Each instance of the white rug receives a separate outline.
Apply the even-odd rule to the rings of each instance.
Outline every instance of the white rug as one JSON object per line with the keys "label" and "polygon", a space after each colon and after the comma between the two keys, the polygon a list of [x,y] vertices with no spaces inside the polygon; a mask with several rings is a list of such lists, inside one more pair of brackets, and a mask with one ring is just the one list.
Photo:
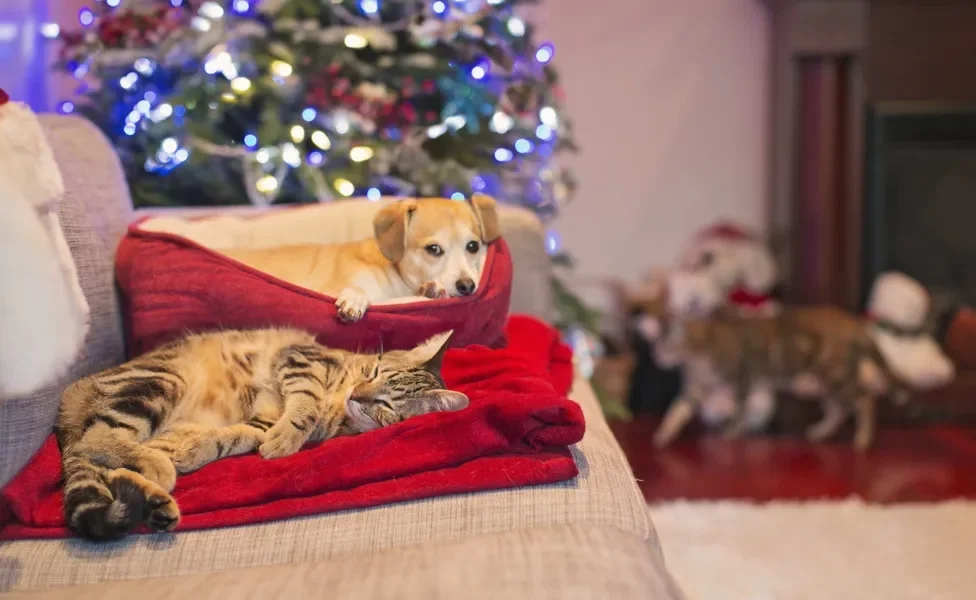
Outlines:
{"label": "white rug", "polygon": [[690,600],[870,600],[875,599],[976,600],[976,502],[961,501],[933,504],[870,505],[853,499],[841,502],[822,502],[753,504],[740,502],[680,502],[652,505],[649,509],[663,546],[667,565]]}

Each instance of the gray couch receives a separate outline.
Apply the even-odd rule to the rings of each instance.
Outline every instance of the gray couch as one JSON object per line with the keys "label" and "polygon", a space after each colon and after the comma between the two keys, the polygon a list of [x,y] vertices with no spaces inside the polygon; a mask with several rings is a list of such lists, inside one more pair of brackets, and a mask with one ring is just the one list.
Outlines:
{"label": "gray couch", "polygon": [[[575,480],[555,485],[444,497],[257,525],[167,535],[135,536],[119,542],[97,545],[75,540],[37,540],[0,543],[0,592],[70,598],[306,597],[353,598],[681,598],[665,568],[656,535],[626,460],[608,428],[588,383],[578,380],[570,396],[582,405],[587,421],[587,435],[573,450],[581,474]],[[44,116],[43,122],[63,173],[67,189],[60,217],[92,309],[92,327],[84,352],[65,380],[29,398],[9,400],[0,406],[0,486],[10,480],[51,431],[61,390],[67,381],[121,362],[124,350],[119,306],[113,282],[113,256],[116,244],[133,215],[122,171],[109,143],[87,122],[71,117]],[[512,310],[547,316],[551,306],[541,226],[528,213],[512,209],[503,213],[504,232],[513,250],[516,274]]]}

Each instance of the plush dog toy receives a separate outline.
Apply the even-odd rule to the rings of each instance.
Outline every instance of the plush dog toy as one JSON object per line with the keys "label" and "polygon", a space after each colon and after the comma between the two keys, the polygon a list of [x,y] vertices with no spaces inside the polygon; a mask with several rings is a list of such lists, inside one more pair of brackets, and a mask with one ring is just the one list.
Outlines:
{"label": "plush dog toy", "polygon": [[64,374],[75,358],[87,334],[89,308],[79,284],[76,269],[58,219],[58,207],[64,192],[63,181],[36,115],[24,104],[11,102],[7,94],[0,89],[0,160],[4,166],[0,173],[0,202],[3,206],[3,216],[0,220],[0,401],[29,394],[51,383]]}
{"label": "plush dog toy", "polygon": [[934,338],[925,331],[924,324],[931,308],[931,303],[928,293],[920,283],[902,273],[888,272],[881,275],[876,279],[870,294],[866,314],[871,324],[871,335],[893,374],[915,390],[928,390],[948,384],[955,376],[955,366],[944,353]]}

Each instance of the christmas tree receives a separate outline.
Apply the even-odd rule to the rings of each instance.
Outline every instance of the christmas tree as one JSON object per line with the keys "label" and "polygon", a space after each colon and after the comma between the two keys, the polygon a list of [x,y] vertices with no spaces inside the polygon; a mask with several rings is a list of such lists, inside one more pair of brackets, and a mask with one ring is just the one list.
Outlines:
{"label": "christmas tree", "polygon": [[[558,151],[575,150],[569,123],[560,112],[562,95],[552,64],[555,53],[552,43],[535,41],[533,27],[516,10],[536,0],[103,0],[79,12],[80,29],[62,32],[46,26],[44,34],[62,40],[58,65],[80,81],[75,97],[60,104],[61,112],[79,112],[98,125],[117,147],[136,206],[256,204],[320,202],[342,197],[435,196],[462,198],[477,191],[530,209],[548,222],[570,198],[574,182],[553,160]],[[564,286],[553,280],[561,327],[593,328],[593,314]],[[549,232],[546,245],[556,261],[566,263],[557,234]]]}
{"label": "christmas tree", "polygon": [[79,13],[82,30],[63,33],[59,65],[81,80],[77,97],[60,104],[61,111],[78,111],[96,123],[117,146],[137,206],[185,204],[209,205],[311,202],[351,196],[464,196],[476,191],[529,207],[546,219],[569,199],[573,182],[551,162],[557,151],[573,148],[568,122],[560,114],[561,93],[551,64],[553,44],[533,41],[533,28],[514,12],[522,0],[105,0]]}

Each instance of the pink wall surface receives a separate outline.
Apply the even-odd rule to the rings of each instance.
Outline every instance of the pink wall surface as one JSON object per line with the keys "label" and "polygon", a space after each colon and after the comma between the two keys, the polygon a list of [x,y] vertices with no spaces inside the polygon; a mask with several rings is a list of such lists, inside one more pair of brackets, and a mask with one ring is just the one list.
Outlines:
{"label": "pink wall surface", "polygon": [[767,198],[767,152],[770,19],[761,0],[617,0],[600,5],[590,0],[550,0],[531,15],[556,46],[555,60],[567,95],[567,111],[574,123],[581,154],[569,160],[579,180],[578,194],[556,223],[565,247],[579,260],[575,276],[580,282],[601,277],[639,278],[653,265],[670,264],[682,244],[700,227],[719,217],[735,218],[747,225],[762,228]]}

